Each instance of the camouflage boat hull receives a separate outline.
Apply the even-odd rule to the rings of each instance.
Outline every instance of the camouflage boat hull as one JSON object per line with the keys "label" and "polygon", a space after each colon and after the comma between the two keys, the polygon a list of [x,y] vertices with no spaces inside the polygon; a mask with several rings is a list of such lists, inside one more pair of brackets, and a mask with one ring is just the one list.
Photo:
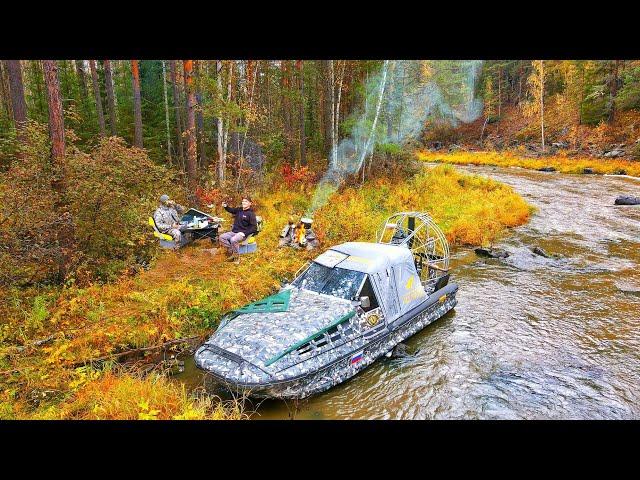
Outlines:
{"label": "camouflage boat hull", "polygon": [[214,382],[222,385],[235,394],[259,398],[302,399],[329,389],[351,378],[389,352],[398,344],[409,338],[453,309],[457,302],[455,296],[458,288],[456,284],[449,284],[430,295],[425,301],[390,324],[383,324],[365,333],[302,363],[307,364],[304,368],[294,365],[302,373],[282,380],[267,381],[256,383],[231,380],[210,367],[216,362],[216,358],[221,361],[242,363],[244,360],[240,357],[213,345],[204,345],[196,356],[196,365],[209,373]]}

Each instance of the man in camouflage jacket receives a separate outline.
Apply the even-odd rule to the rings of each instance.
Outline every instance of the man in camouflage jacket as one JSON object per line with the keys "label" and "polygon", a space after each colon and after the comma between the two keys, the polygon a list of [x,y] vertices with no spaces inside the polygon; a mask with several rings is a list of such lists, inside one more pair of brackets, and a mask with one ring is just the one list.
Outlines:
{"label": "man in camouflage jacket", "polygon": [[159,231],[170,235],[178,246],[182,244],[182,234],[179,223],[181,214],[183,214],[186,210],[184,207],[170,200],[168,195],[165,194],[160,197],[160,204],[154,213],[153,217]]}

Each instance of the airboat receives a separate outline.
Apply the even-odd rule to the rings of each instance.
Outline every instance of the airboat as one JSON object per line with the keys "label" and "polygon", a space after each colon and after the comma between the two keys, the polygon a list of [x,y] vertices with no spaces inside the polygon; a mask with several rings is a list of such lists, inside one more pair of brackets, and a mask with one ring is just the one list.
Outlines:
{"label": "airboat", "polygon": [[332,247],[301,268],[292,282],[283,286],[278,293],[224,315],[215,333],[195,352],[195,363],[201,369],[209,373],[212,379],[232,391],[259,398],[301,399],[328,389],[352,377],[383,356],[389,356],[396,346],[456,307],[457,284],[449,282],[449,246],[442,231],[426,212],[401,212],[391,216],[380,226],[375,242],[348,242]]}

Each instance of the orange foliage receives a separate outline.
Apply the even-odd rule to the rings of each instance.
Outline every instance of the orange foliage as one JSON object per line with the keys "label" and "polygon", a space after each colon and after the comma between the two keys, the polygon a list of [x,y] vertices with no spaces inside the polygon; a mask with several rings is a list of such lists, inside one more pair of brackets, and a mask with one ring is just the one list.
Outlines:
{"label": "orange foliage", "polygon": [[292,168],[290,164],[285,163],[281,168],[280,171],[283,180],[288,188],[290,188],[296,185],[307,185],[313,181],[315,175],[311,172],[307,166],[297,166]]}

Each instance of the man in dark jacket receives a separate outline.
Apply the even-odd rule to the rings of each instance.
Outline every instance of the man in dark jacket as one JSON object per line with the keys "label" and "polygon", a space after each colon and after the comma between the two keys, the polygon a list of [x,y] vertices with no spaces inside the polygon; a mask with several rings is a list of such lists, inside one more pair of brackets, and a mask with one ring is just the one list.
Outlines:
{"label": "man in dark jacket", "polygon": [[257,233],[257,223],[255,213],[251,207],[252,204],[251,199],[245,196],[242,200],[242,208],[236,208],[228,207],[226,202],[221,203],[225,210],[234,215],[234,222],[231,231],[223,233],[219,238],[220,243],[228,249],[231,254],[231,260],[238,262],[239,248],[239,243],[245,240],[249,235]]}

